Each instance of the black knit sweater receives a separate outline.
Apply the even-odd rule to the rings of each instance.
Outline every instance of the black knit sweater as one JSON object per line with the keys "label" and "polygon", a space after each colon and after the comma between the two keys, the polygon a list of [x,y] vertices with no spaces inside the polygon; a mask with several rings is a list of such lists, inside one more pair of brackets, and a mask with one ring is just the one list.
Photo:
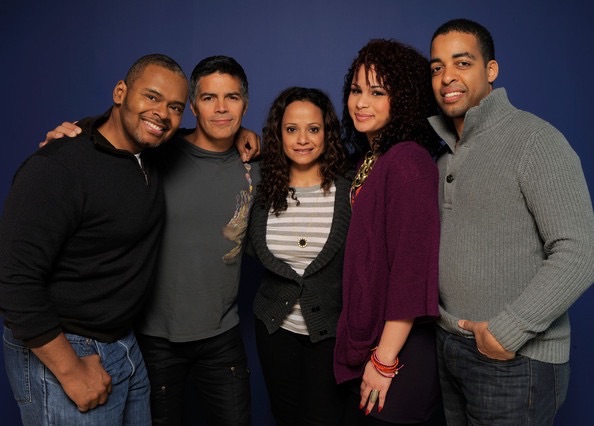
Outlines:
{"label": "black knit sweater", "polygon": [[18,170],[8,197],[0,224],[0,308],[5,318],[5,325],[29,347],[40,346],[52,340],[61,332],[78,334],[106,342],[114,341],[128,332],[141,309],[147,294],[160,239],[164,209],[162,187],[156,175],[145,167],[144,172],[133,154],[116,149],[95,130],[106,117],[102,117],[78,138],[54,141],[28,158]]}
{"label": "black knit sweater", "polygon": [[253,207],[248,234],[249,240],[249,254],[255,254],[266,269],[254,301],[254,311],[257,318],[264,322],[270,334],[278,329],[295,304],[299,300],[312,343],[336,336],[336,326],[342,304],[342,272],[345,242],[350,218],[349,190],[350,181],[340,176],[336,181],[336,195],[331,230],[325,245],[319,254],[306,269],[303,276],[299,276],[288,264],[274,257],[266,245],[266,231],[268,211],[257,203]]}

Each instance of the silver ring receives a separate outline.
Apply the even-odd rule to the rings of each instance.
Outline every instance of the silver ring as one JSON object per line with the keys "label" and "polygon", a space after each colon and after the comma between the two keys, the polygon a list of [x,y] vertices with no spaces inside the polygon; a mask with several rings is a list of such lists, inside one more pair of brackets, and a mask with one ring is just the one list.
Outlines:
{"label": "silver ring", "polygon": [[372,404],[376,402],[379,396],[379,390],[375,389],[372,389],[369,395],[369,403],[373,403]]}

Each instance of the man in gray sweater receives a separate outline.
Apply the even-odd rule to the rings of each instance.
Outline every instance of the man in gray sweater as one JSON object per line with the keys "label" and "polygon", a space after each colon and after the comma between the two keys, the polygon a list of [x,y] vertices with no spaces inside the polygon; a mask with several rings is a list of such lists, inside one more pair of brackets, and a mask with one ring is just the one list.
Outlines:
{"label": "man in gray sweater", "polygon": [[594,282],[594,213],[580,162],[562,134],[548,123],[511,105],[503,88],[492,90],[498,72],[491,35],[484,27],[472,21],[457,19],[443,24],[433,35],[431,46],[431,70],[434,93],[443,114],[429,119],[446,144],[446,153],[439,158],[441,219],[440,278],[441,316],[438,329],[438,345],[441,381],[448,425],[478,424],[501,425],[553,424],[554,417],[567,392],[569,373],[570,330],[568,308]]}

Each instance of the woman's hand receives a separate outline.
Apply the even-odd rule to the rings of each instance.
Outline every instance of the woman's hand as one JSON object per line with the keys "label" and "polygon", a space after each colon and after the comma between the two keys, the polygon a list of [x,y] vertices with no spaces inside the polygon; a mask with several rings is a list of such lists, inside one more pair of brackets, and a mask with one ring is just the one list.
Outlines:
{"label": "woman's hand", "polygon": [[[393,379],[389,377],[385,377],[379,374],[370,361],[368,361],[365,367],[362,379],[360,392],[361,398],[359,408],[362,409],[366,407],[365,411],[365,415],[368,415],[373,409],[373,408],[377,402],[379,413],[383,409],[387,392],[391,384]],[[373,390],[380,391],[376,401],[372,393]]]}

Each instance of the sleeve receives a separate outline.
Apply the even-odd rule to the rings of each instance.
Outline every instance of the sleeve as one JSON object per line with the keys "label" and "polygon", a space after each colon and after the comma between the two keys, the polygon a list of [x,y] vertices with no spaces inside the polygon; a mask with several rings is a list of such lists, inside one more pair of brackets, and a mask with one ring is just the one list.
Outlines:
{"label": "sleeve", "polygon": [[0,310],[4,313],[6,323],[11,329],[15,337],[34,347],[49,341],[60,333],[60,321],[48,291],[48,283],[51,279],[53,266],[65,241],[75,229],[80,216],[79,212],[81,203],[76,197],[78,193],[76,181],[70,171],[56,161],[41,155],[33,155],[21,166],[14,179],[12,187],[6,201],[2,219],[0,223]]}
{"label": "sleeve", "polygon": [[548,329],[553,322],[564,313],[591,284],[594,279],[594,216],[588,190],[579,159],[561,133],[550,125],[535,134],[522,162],[524,168],[520,172],[521,190],[538,229],[544,248],[545,258],[536,274],[520,296],[489,322],[489,330],[507,350],[516,351],[537,334]]}
{"label": "sleeve", "polygon": [[424,317],[436,317],[438,313],[438,280],[439,236],[438,173],[435,163],[427,152],[421,146],[410,144],[399,152],[385,184],[387,193],[386,218],[386,242],[388,254],[387,258],[389,270],[388,297],[386,305],[386,320],[406,319]]}

